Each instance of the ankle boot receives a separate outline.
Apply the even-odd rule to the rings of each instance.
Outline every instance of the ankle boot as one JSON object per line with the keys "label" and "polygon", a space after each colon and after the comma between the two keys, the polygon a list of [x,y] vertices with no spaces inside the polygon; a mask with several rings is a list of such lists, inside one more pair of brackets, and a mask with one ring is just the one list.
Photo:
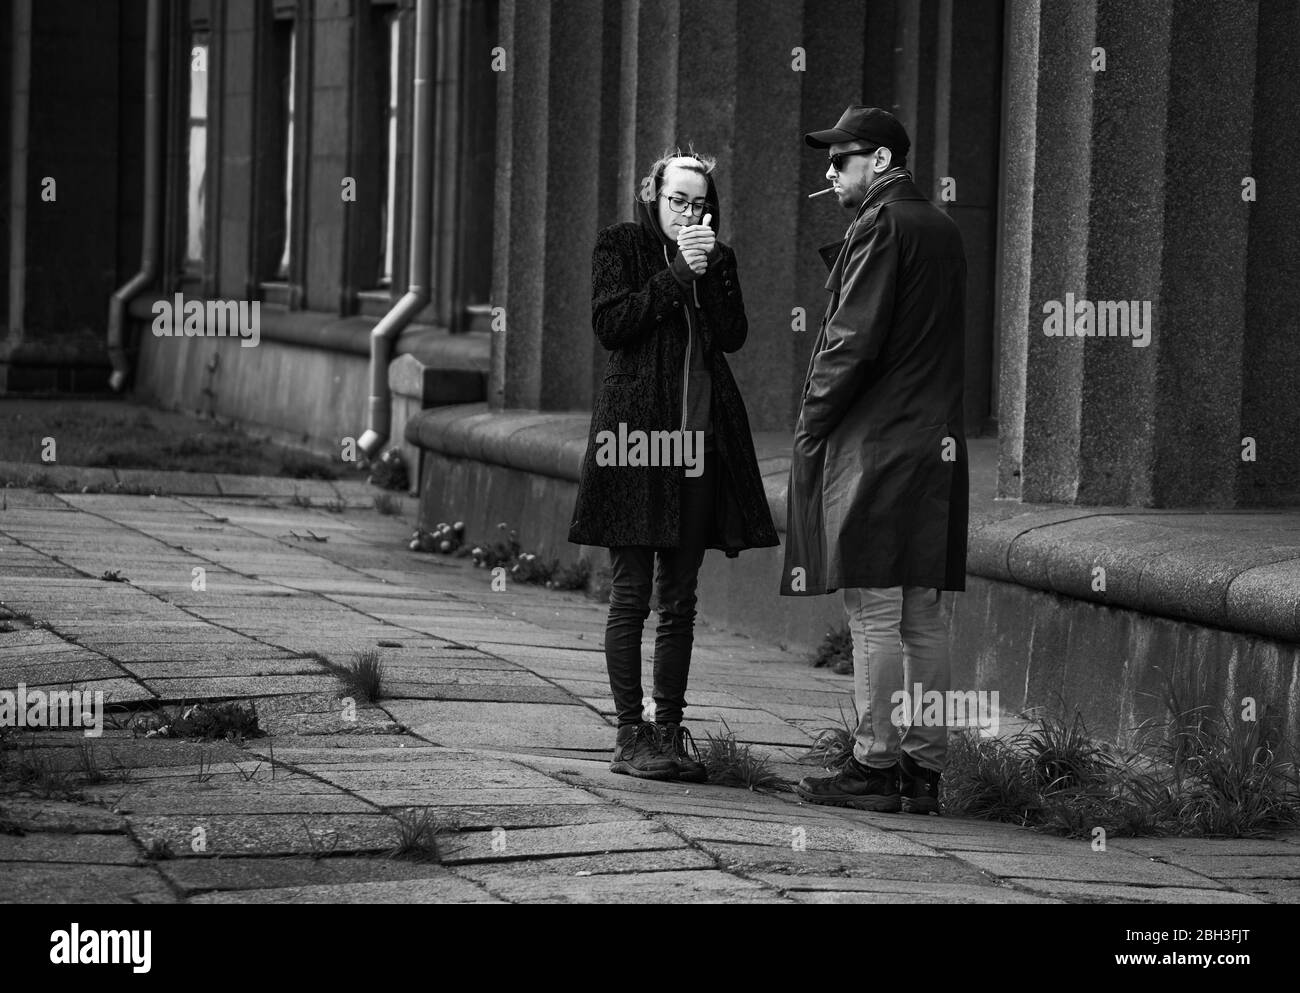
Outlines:
{"label": "ankle boot", "polygon": [[926,814],[940,814],[939,795],[941,773],[921,766],[905,753],[900,758],[900,791],[902,795],[902,810],[909,813]]}
{"label": "ankle boot", "polygon": [[654,724],[640,722],[636,724],[619,726],[617,733],[616,743],[610,768],[612,772],[646,779],[667,780],[675,778],[678,772],[678,767],[675,761],[662,750],[660,737]]}
{"label": "ankle boot", "polygon": [[707,769],[699,759],[699,754],[689,730],[679,723],[658,724],[662,750],[676,763],[677,771],[676,778],[683,781],[700,783],[707,782]]}

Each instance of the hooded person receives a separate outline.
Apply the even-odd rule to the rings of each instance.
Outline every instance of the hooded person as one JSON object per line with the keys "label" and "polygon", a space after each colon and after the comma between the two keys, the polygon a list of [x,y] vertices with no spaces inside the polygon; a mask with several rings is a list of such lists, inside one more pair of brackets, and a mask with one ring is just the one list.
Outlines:
{"label": "hooded person", "polygon": [[[717,238],[722,213],[710,157],[673,151],[656,161],[643,181],[633,220],[600,230],[592,255],[593,332],[609,354],[593,407],[590,432],[568,540],[610,549],[611,593],[605,636],[606,663],[619,723],[611,771],[643,778],[703,781],[706,773],[682,720],[693,639],[698,572],[706,549],[719,549],[731,558],[746,549],[779,544],[757,465],[746,409],[724,354],[741,349],[749,332],[733,250]],[[653,587],[659,612],[654,655],[655,723],[642,720],[641,642]]]}

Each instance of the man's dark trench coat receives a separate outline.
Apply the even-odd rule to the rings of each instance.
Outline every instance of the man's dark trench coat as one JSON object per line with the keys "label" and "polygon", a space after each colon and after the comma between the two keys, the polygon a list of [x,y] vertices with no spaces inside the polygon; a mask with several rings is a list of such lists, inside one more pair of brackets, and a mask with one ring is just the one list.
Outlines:
{"label": "man's dark trench coat", "polygon": [[788,520],[781,594],[821,595],[845,588],[916,586],[945,590],[964,590],[967,539],[968,469],[963,420],[965,259],[958,227],[919,192],[905,173],[893,182],[878,181],[850,226],[825,286],[832,293],[810,362],[793,453],[787,501]]}

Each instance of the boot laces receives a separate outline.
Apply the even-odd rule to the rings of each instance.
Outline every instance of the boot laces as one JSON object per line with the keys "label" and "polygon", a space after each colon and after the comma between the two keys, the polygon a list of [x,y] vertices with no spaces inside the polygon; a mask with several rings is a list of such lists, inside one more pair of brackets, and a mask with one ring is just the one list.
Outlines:
{"label": "boot laces", "polygon": [[657,735],[655,725],[647,722],[643,722],[637,726],[637,730],[632,743],[634,748],[643,743],[654,751],[660,750],[661,745]]}
{"label": "boot laces", "polygon": [[[673,752],[688,758],[693,757],[696,762],[700,761],[699,753],[690,730],[683,725],[676,725],[673,729],[669,730],[668,735],[669,744]],[[686,750],[689,745],[689,754]]]}

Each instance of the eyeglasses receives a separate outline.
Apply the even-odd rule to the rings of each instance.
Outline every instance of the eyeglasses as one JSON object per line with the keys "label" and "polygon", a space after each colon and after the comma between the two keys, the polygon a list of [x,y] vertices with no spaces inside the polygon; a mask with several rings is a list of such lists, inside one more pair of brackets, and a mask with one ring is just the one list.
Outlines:
{"label": "eyeglasses", "polygon": [[873,154],[878,150],[879,146],[870,148],[856,149],[842,152],[831,155],[828,159],[831,168],[837,172],[842,172],[847,158],[851,156],[860,155]]}
{"label": "eyeglasses", "polygon": [[710,206],[707,201],[695,203],[676,195],[666,196],[659,195],[667,199],[671,210],[676,213],[681,214],[689,212],[692,216],[702,216]]}

